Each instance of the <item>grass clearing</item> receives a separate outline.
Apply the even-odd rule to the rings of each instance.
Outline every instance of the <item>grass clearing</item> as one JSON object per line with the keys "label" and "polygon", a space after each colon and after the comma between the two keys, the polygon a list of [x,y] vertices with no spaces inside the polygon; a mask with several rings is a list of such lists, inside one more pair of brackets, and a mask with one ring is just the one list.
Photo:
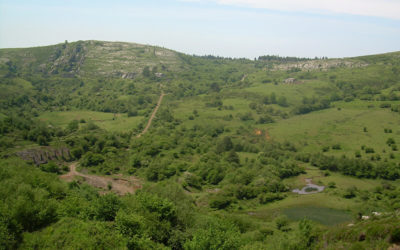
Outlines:
{"label": "grass clearing", "polygon": [[91,120],[92,121],[101,128],[109,131],[118,132],[126,132],[134,128],[143,120],[144,116],[129,117],[125,114],[116,114],[114,120],[114,114],[112,113],[99,112],[89,111],[62,111],[58,112],[47,112],[38,117],[41,121],[45,121],[51,124],[65,128],[72,120],[79,120],[83,119],[87,122]]}
{"label": "grass clearing", "polygon": [[[339,155],[345,154],[354,158],[355,151],[360,151],[362,157],[370,157],[372,154],[367,154],[361,150],[361,146],[373,147],[376,154],[380,154],[383,159],[388,158],[391,152],[395,155],[395,160],[400,158],[398,152],[392,152],[391,148],[386,145],[386,140],[391,137],[396,141],[400,141],[400,130],[398,130],[400,123],[400,118],[398,114],[387,109],[375,108],[358,108],[357,104],[348,109],[345,104],[341,110],[333,108],[293,117],[265,126],[268,128],[270,136],[277,141],[289,141],[296,142],[306,152],[312,153],[321,152],[323,146],[330,147],[328,154]],[[334,151],[331,147],[335,144],[339,144],[342,148]],[[393,133],[385,133],[383,129],[392,129]],[[364,133],[364,127],[368,130]]]}
{"label": "grass clearing", "polygon": [[274,92],[277,96],[285,96],[287,99],[289,104],[296,104],[301,103],[303,97],[309,97],[318,96],[323,92],[327,92],[328,89],[332,89],[332,86],[328,82],[311,80],[313,81],[306,80],[308,81],[303,81],[303,83],[290,85],[286,84],[279,83],[278,85],[270,84],[262,84],[260,83],[254,84],[250,87],[245,89],[246,91],[259,94],[265,95],[269,95]]}
{"label": "grass clearing", "polygon": [[[335,182],[337,189],[344,189],[352,187],[356,187],[357,189],[364,190],[369,190],[381,185],[382,180],[372,179],[361,179],[343,175],[339,173],[329,172],[329,176],[325,176],[324,172],[315,167],[307,166],[306,169],[306,174],[302,174],[298,176],[285,179],[284,182],[287,185],[292,189],[297,188],[303,188],[306,184],[305,179],[311,179],[314,184],[327,186],[331,182]],[[395,182],[389,182],[395,184],[396,186]]]}

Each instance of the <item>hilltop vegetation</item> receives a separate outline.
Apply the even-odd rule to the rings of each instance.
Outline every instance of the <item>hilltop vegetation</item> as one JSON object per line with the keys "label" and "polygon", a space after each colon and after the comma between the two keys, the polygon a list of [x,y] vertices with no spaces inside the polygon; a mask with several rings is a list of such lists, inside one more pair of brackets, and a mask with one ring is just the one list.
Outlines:
{"label": "hilltop vegetation", "polygon": [[[314,59],[271,56],[261,56],[255,60],[192,56],[153,46],[95,41],[79,41],[43,47],[0,50],[0,212],[0,246],[6,249],[27,248],[230,249],[317,249],[358,248],[383,249],[400,242],[399,214],[400,204],[400,107],[400,53],[341,59]],[[117,181],[123,176],[136,176],[144,186],[133,194],[119,196],[113,193],[112,183],[99,185],[108,188],[98,188],[81,176],[68,183],[58,178],[69,171],[70,160],[78,163],[78,171],[91,175],[107,176]],[[325,188],[323,192],[302,195],[291,192],[295,188],[304,188],[307,179]],[[162,93],[165,95],[149,130],[141,134]],[[48,149],[61,149],[71,156],[52,157],[48,154]],[[20,152],[33,159],[40,158],[40,165],[19,158]]]}

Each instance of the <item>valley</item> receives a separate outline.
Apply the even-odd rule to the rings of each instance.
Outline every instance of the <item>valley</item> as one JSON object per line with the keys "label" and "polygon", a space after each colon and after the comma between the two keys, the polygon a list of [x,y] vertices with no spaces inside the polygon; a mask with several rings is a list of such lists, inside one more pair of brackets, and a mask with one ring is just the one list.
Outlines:
{"label": "valley", "polygon": [[80,41],[41,47],[0,50],[0,245],[6,249],[102,248],[107,249],[386,249],[400,245],[400,80],[400,52],[350,58],[320,59],[262,56],[254,60],[188,55],[160,47],[130,43],[95,41]]}

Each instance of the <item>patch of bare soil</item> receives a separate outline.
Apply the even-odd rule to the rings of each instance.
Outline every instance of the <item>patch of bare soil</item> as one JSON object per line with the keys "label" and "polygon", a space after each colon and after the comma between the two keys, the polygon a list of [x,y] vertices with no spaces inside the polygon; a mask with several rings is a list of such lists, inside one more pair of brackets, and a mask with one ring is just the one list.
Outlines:
{"label": "patch of bare soil", "polygon": [[120,176],[116,177],[109,177],[93,175],[85,174],[78,172],[76,168],[77,163],[72,163],[69,168],[69,172],[65,174],[60,176],[60,178],[66,181],[72,181],[78,176],[83,178],[86,183],[92,186],[117,193],[117,194],[122,195],[129,193],[134,193],[138,189],[142,188],[141,181],[137,178],[132,176],[130,177],[124,177]]}
{"label": "patch of bare soil", "polygon": [[263,130],[257,129],[254,130],[255,135],[260,136],[264,134],[266,140],[269,140],[267,141],[271,140],[271,138],[267,129],[266,129],[264,133],[261,131]]}

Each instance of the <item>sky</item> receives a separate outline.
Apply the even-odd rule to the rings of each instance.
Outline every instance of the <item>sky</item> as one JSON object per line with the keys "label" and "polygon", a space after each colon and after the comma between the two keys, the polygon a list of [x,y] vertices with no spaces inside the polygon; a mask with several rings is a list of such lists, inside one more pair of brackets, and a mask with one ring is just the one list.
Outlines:
{"label": "sky", "polygon": [[27,47],[49,45],[67,41],[90,40],[121,41],[155,45],[183,52],[188,54],[254,58],[263,55],[271,55],[309,57],[346,57],[400,51],[400,0],[161,0],[147,0],[143,1],[131,0],[0,0],[0,48]]}

